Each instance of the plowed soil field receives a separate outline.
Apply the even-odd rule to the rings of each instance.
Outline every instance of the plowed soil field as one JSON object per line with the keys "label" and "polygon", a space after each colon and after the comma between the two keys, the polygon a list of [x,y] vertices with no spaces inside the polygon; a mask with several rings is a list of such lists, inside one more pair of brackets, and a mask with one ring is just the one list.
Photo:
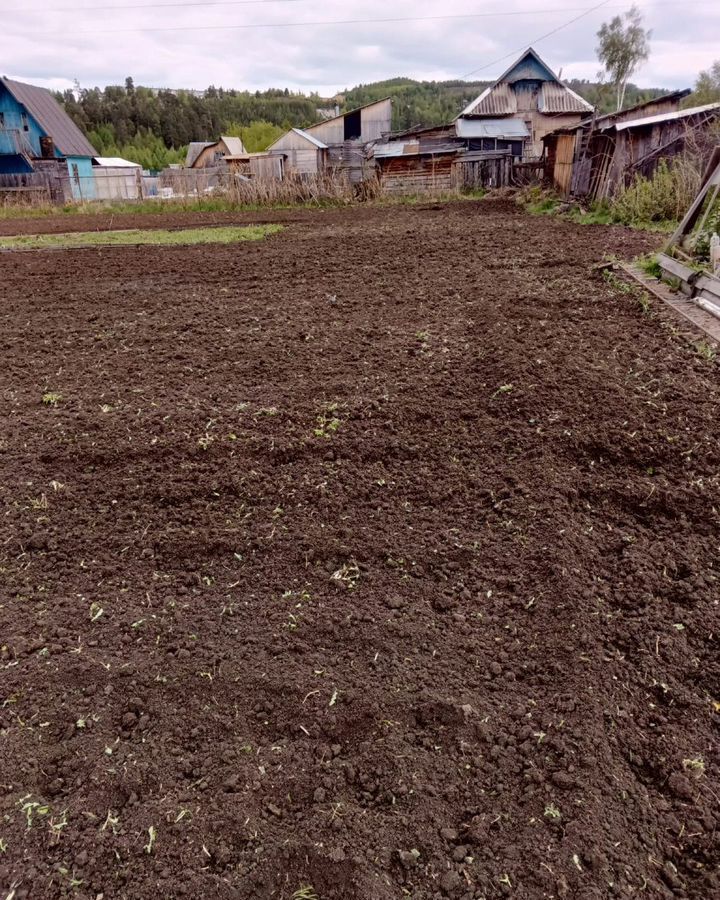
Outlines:
{"label": "plowed soil field", "polygon": [[[528,217],[506,202],[274,215],[288,227],[265,242],[227,246],[7,253],[0,256],[0,493],[0,898],[299,900],[709,898],[720,897],[718,820],[720,385],[711,347],[686,334],[666,310],[608,283],[593,266],[609,255],[629,258],[652,247],[656,239],[632,232]],[[158,227],[194,221],[156,218]],[[35,221],[10,230],[39,230]]]}

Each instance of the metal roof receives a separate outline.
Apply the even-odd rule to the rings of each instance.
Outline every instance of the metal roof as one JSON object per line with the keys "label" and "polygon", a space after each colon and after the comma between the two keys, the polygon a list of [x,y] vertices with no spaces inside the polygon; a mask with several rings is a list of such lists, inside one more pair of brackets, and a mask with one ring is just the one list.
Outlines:
{"label": "metal roof", "polygon": [[381,159],[414,156],[429,156],[455,154],[461,152],[464,148],[456,143],[437,143],[424,146],[421,141],[415,140],[413,141],[397,141],[376,144],[373,151],[375,157]]}
{"label": "metal roof", "polygon": [[561,113],[592,112],[594,107],[560,81],[552,70],[531,47],[516,60],[500,77],[494,84],[487,88],[461,112],[459,116],[486,115],[514,115],[517,111],[517,101],[513,86],[514,82],[526,80],[542,81],[542,91],[539,103],[539,111],[548,114]]}
{"label": "metal roof", "polygon": [[522,140],[529,138],[530,134],[524,121],[516,118],[478,119],[461,119],[456,120],[456,133],[459,138],[480,138]]}
{"label": "metal roof", "polygon": [[508,82],[499,82],[487,88],[470,104],[461,112],[459,116],[480,115],[511,115],[517,112],[517,97]]}
{"label": "metal roof", "polygon": [[[611,131],[624,122],[632,122],[636,127],[651,116],[636,115],[634,119],[623,119],[630,113],[639,113],[643,110],[658,104],[674,102],[678,103],[691,93],[691,89],[682,89],[652,99],[622,110],[594,117],[589,116],[572,125],[559,128],[547,134],[542,138],[563,134],[572,134],[581,129],[589,129],[593,131]],[[659,113],[655,115],[664,118],[672,114],[674,109],[666,113]]]}
{"label": "metal roof", "polygon": [[411,155],[417,155],[419,151],[419,141],[410,141],[406,142],[398,141],[382,144],[376,144],[373,151],[376,158],[393,158]]}
{"label": "metal roof", "polygon": [[97,166],[105,168],[142,168],[139,164],[117,157],[94,157],[93,162],[97,164]]}
{"label": "metal roof", "polygon": [[305,139],[319,149],[328,149],[327,145],[316,138],[313,135],[306,131],[298,128],[292,128],[291,130],[295,133]]}
{"label": "metal roof", "polygon": [[648,117],[640,118],[619,123],[614,126],[618,132],[632,128],[646,126],[689,117],[707,112],[718,112],[720,115],[720,103],[712,103],[701,106],[683,109],[671,112]]}
{"label": "metal roof", "polygon": [[[693,92],[689,88],[668,93],[637,104],[627,108],[595,117],[595,127],[599,127],[603,126],[607,123],[614,124],[618,118],[654,105],[671,102],[679,102]],[[584,125],[589,124],[590,120],[587,119],[580,123]]]}
{"label": "metal roof", "polygon": [[185,166],[189,168],[193,166],[204,149],[213,146],[216,142],[190,142],[188,147]]}
{"label": "metal roof", "polygon": [[557,82],[544,82],[542,86],[541,95],[539,103],[539,111],[547,114],[558,113],[585,113],[593,111],[593,106],[565,85]]}
{"label": "metal roof", "polygon": [[531,46],[499,77],[498,81],[513,81],[522,79],[528,77],[525,64],[534,62],[540,69],[544,70],[543,74],[547,75],[548,80],[558,80],[553,70],[546,64]]}
{"label": "metal roof", "polygon": [[245,154],[245,148],[240,137],[228,136],[222,135],[221,139],[228,151],[228,155],[235,156],[239,156]]}
{"label": "metal roof", "polygon": [[96,151],[82,132],[48,90],[43,88],[2,77],[1,82],[18,103],[25,107],[26,111],[34,118],[44,133],[53,139],[56,148],[64,156],[80,156],[95,157]]}

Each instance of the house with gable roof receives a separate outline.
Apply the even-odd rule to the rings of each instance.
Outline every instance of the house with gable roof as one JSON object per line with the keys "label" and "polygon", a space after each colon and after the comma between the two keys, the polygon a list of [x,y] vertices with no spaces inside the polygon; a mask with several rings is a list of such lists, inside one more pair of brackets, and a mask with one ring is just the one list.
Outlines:
{"label": "house with gable roof", "polygon": [[197,169],[210,168],[223,165],[227,159],[231,159],[245,155],[246,151],[241,138],[223,135],[218,141],[202,142],[191,142],[188,146],[185,167]]}
{"label": "house with gable roof", "polygon": [[458,138],[467,140],[470,149],[482,151],[511,149],[513,157],[533,158],[543,156],[543,136],[559,128],[574,125],[594,111],[592,105],[567,86],[540,57],[533,48],[529,48],[496,82],[488,87],[462,111],[455,121],[455,130]]}
{"label": "house with gable roof", "polygon": [[94,196],[93,159],[97,153],[83,133],[49,91],[40,87],[1,77],[0,82],[0,175],[30,175],[40,172],[59,174],[70,183],[73,198],[80,199]]}

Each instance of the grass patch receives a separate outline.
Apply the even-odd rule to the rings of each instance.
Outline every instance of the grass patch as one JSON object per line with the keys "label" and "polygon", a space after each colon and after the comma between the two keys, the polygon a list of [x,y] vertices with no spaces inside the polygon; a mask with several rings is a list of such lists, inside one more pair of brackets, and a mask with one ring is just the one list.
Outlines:
{"label": "grass patch", "polygon": [[643,314],[648,315],[652,315],[652,306],[650,295],[634,282],[627,281],[623,278],[619,277],[610,269],[603,270],[603,278],[610,287],[617,292],[633,298],[636,300]]}
{"label": "grass patch", "polygon": [[115,217],[142,215],[156,215],[233,212],[264,212],[270,210],[329,209],[358,205],[396,206],[483,199],[488,192],[482,188],[464,191],[445,191],[402,196],[382,195],[368,199],[361,199],[345,197],[318,197],[312,200],[282,200],[259,202],[246,202],[228,197],[182,198],[167,200],[121,201],[92,201],[69,203],[64,205],[9,203],[0,206],[0,220],[28,219],[37,218],[111,215]]}
{"label": "grass patch", "polygon": [[696,353],[703,359],[709,362],[714,362],[717,356],[717,351],[714,346],[706,341],[697,341],[694,346]]}
{"label": "grass patch", "polygon": [[382,195],[367,205],[386,206],[406,206],[431,205],[441,203],[451,203],[460,201],[477,200],[483,199],[488,195],[488,191],[482,188],[463,190],[445,190],[403,194],[394,194]]}
{"label": "grass patch", "polygon": [[281,225],[210,227],[173,230],[154,229],[150,230],[131,229],[127,230],[83,232],[58,234],[13,236],[0,238],[0,250],[45,249],[70,249],[84,247],[152,245],[164,246],[218,243],[223,244],[245,241],[263,240],[266,236],[282,231]]}
{"label": "grass patch", "polygon": [[533,215],[557,215],[561,202],[557,197],[547,196],[536,199],[531,199],[524,204],[526,211]]}
{"label": "grass patch", "polygon": [[271,204],[251,203],[243,203],[227,198],[218,197],[214,198],[130,201],[90,201],[70,203],[64,205],[8,203],[0,206],[0,220],[56,217],[61,216],[84,216],[107,215],[119,216],[130,215],[156,215],[160,216],[179,213],[206,213],[256,211],[264,211],[268,209],[289,209],[299,207],[316,207],[320,205],[340,205],[329,203],[294,203],[280,202]]}
{"label": "grass patch", "polygon": [[319,900],[314,888],[310,885],[301,885],[292,895],[292,900]]}
{"label": "grass patch", "polygon": [[639,269],[649,276],[661,280],[662,278],[662,270],[656,254],[646,254],[646,255],[638,257],[635,262]]}
{"label": "grass patch", "polygon": [[605,203],[595,203],[587,210],[583,210],[579,207],[575,207],[568,212],[566,217],[572,221],[585,225],[606,225],[617,224],[617,220],[613,216],[611,211]]}
{"label": "grass patch", "polygon": [[553,216],[582,225],[625,225],[639,230],[669,233],[677,226],[677,221],[659,217],[650,217],[648,210],[643,207],[636,209],[625,208],[617,201],[611,203],[606,200],[592,202],[586,206],[575,200],[563,200],[552,192],[539,186],[535,185],[524,189],[518,195],[516,202],[532,215],[541,216],[546,215]]}

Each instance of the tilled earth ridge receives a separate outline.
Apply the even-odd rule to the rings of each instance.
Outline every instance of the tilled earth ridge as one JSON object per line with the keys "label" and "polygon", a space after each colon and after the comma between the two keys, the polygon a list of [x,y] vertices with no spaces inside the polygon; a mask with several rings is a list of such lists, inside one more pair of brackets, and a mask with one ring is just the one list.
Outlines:
{"label": "tilled earth ridge", "polygon": [[307,214],[266,242],[226,246],[5,254],[0,259],[2,385],[0,573],[0,895],[20,898],[312,898],[346,900],[458,898],[710,898],[718,895],[718,460],[718,373],[709,346],[689,339],[666,311],[611,286],[592,267],[609,255],[628,258],[653,246],[650,236],[527,217],[509,204],[478,203]]}

